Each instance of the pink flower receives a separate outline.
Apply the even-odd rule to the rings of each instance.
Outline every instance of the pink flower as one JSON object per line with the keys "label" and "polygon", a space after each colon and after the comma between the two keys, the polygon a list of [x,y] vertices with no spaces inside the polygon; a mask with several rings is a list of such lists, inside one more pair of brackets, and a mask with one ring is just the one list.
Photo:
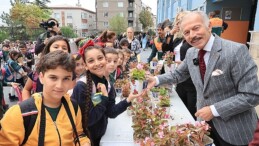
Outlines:
{"label": "pink flower", "polygon": [[164,138],[164,134],[163,131],[159,132],[158,134],[160,138]]}
{"label": "pink flower", "polygon": [[159,125],[159,129],[162,130],[164,129],[164,125]]}
{"label": "pink flower", "polygon": [[138,64],[137,67],[137,69],[142,70],[143,69],[143,65],[142,64]]}
{"label": "pink flower", "polygon": [[153,142],[151,142],[151,146],[155,146],[155,143]]}
{"label": "pink flower", "polygon": [[195,127],[200,127],[201,125],[202,124],[198,121],[195,122]]}
{"label": "pink flower", "polygon": [[164,118],[168,119],[170,116],[169,114],[165,114]]}
{"label": "pink flower", "polygon": [[140,103],[144,102],[143,101],[143,98],[141,97],[140,97],[136,100]]}
{"label": "pink flower", "polygon": [[147,136],[144,141],[145,145],[150,139],[149,136],[148,138]]}

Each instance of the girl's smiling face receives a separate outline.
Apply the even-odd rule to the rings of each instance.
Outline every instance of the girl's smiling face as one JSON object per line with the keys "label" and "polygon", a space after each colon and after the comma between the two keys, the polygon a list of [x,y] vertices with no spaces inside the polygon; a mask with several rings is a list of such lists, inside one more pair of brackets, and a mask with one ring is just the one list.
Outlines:
{"label": "girl's smiling face", "polygon": [[91,73],[96,75],[101,78],[105,75],[106,63],[106,59],[104,54],[101,50],[93,48],[94,49],[88,50],[89,51],[85,52],[85,56],[86,70],[89,70]]}

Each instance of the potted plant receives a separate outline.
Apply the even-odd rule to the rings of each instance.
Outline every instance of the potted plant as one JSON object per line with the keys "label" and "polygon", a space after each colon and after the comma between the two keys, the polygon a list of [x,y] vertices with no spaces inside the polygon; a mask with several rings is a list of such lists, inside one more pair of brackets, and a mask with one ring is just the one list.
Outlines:
{"label": "potted plant", "polygon": [[165,53],[164,60],[165,58],[164,66],[165,72],[169,72],[169,71],[173,70],[174,66],[174,61],[173,61],[175,54],[176,53],[168,51]]}
{"label": "potted plant", "polygon": [[130,81],[131,85],[131,90],[132,94],[133,92],[138,93],[142,92],[143,88],[143,82],[145,79],[145,70],[143,69],[143,65],[139,63],[136,68],[132,69],[130,74],[131,82]]}

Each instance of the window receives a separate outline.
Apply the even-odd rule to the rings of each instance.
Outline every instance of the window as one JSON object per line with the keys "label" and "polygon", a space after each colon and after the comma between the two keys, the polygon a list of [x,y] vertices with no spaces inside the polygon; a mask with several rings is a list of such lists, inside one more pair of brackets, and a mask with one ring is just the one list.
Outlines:
{"label": "window", "polygon": [[121,8],[123,7],[123,2],[118,2],[118,7],[122,7]]}
{"label": "window", "polygon": [[133,17],[133,13],[131,11],[129,14],[129,17]]}
{"label": "window", "polygon": [[129,7],[133,7],[133,3],[131,1],[129,4]]}
{"label": "window", "polygon": [[104,17],[108,17],[108,12],[104,12],[104,16],[103,14]]}
{"label": "window", "polygon": [[87,13],[81,13],[81,18],[83,19],[87,19]]}
{"label": "window", "polygon": [[60,14],[58,13],[54,13],[54,18],[58,20],[60,19]]}
{"label": "window", "polygon": [[104,22],[103,25],[104,27],[108,27],[109,23],[108,25],[108,22]]}
{"label": "window", "polygon": [[72,18],[72,13],[67,13],[67,19],[72,19],[73,17]]}
{"label": "window", "polygon": [[103,2],[103,7],[108,7],[108,5],[109,7],[108,2]]}
{"label": "window", "polygon": [[120,12],[119,15],[120,17],[124,17],[124,13],[122,12]]}
{"label": "window", "polygon": [[89,18],[92,18],[92,15],[89,15]]}
{"label": "window", "polygon": [[133,27],[133,22],[128,22],[128,26],[130,27]]}

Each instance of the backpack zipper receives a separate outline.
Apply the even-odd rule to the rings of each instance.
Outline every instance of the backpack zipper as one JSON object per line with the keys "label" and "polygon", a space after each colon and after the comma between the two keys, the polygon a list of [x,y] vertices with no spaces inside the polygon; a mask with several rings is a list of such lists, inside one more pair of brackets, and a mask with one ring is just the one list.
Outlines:
{"label": "backpack zipper", "polygon": [[59,140],[59,144],[60,142],[59,146],[61,146],[61,140],[60,133],[57,126],[56,121],[54,121],[54,124],[56,128],[58,134]]}

